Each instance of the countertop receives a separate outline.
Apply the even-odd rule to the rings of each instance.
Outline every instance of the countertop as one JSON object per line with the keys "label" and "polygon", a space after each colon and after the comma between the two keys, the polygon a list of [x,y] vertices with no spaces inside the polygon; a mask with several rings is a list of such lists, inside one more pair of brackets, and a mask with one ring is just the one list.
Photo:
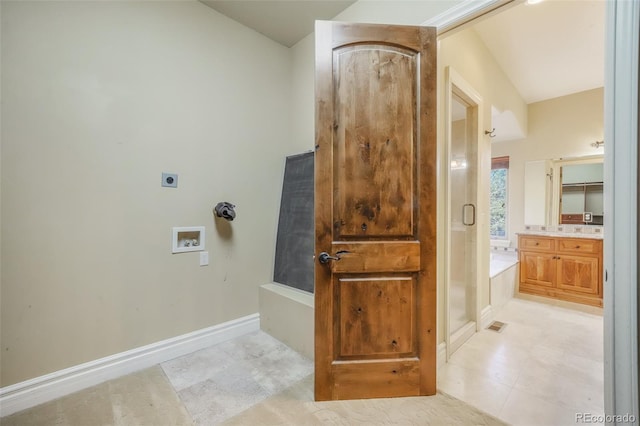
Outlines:
{"label": "countertop", "polygon": [[571,232],[547,231],[529,230],[517,232],[517,235],[535,235],[549,237],[577,238],[599,239],[602,240],[604,236],[602,232],[598,233]]}

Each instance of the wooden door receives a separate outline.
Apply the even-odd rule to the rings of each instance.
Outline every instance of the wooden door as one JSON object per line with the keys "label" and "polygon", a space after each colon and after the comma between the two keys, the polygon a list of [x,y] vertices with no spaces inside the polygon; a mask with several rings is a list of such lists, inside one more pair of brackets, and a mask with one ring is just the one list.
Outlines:
{"label": "wooden door", "polygon": [[593,295],[596,296],[600,294],[599,284],[600,280],[600,260],[596,257],[561,255],[557,256],[557,288],[583,294]]}
{"label": "wooden door", "polygon": [[315,267],[315,398],[321,400],[422,395],[436,393],[436,33],[434,28],[318,22],[316,26],[316,148],[315,181],[316,262]]}
{"label": "wooden door", "polygon": [[556,271],[556,257],[554,253],[532,252],[527,251],[520,253],[520,282],[551,288],[555,287]]}

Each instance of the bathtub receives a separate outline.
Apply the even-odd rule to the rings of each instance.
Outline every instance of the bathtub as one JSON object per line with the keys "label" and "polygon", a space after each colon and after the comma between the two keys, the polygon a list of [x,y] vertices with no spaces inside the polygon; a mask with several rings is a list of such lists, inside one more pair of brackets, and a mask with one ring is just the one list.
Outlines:
{"label": "bathtub", "polygon": [[511,299],[513,298],[516,293],[518,278],[518,260],[516,252],[511,251],[495,253],[492,250],[490,258],[490,300],[491,308],[494,314]]}
{"label": "bathtub", "polygon": [[490,278],[493,278],[504,271],[512,267],[518,263],[517,253],[510,251],[511,252],[500,253],[502,252],[494,253],[492,252],[490,256]]}

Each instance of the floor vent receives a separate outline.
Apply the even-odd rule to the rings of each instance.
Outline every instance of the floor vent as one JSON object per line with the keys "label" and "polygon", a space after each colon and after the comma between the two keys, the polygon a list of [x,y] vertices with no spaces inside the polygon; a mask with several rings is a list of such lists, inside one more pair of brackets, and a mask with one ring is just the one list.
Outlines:
{"label": "floor vent", "polygon": [[502,332],[506,326],[508,324],[498,321],[493,321],[488,327],[488,329],[494,331],[498,332]]}

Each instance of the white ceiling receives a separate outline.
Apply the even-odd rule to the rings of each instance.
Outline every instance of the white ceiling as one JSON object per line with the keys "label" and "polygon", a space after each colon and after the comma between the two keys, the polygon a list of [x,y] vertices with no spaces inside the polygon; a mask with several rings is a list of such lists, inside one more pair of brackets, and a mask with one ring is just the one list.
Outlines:
{"label": "white ceiling", "polygon": [[[606,0],[546,0],[541,3],[530,5],[524,3],[510,8],[475,25],[475,29],[505,73],[527,103],[535,102],[604,86],[604,29]],[[206,5],[284,45],[290,47],[313,31],[315,19],[331,19],[355,1],[334,1],[288,0],[282,1],[260,0],[200,0]],[[404,7],[410,7],[411,2],[403,2]]]}
{"label": "white ceiling", "polygon": [[547,0],[536,4],[520,4],[481,22],[473,27],[526,103],[531,103],[604,86],[604,70],[605,20],[606,0],[586,0],[578,1],[556,0]]}

